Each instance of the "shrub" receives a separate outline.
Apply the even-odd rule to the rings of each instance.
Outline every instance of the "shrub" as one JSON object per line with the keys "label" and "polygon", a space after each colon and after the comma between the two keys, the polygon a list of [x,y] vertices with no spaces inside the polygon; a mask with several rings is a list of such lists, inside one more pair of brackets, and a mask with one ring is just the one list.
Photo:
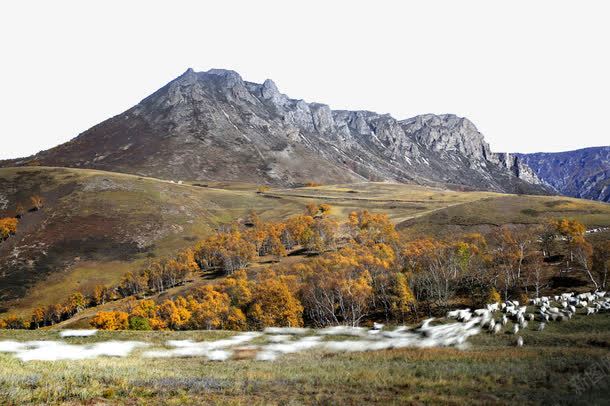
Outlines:
{"label": "shrub", "polygon": [[501,297],[498,291],[494,288],[492,288],[489,293],[488,298],[488,303],[500,303],[501,301]]}
{"label": "shrub", "polygon": [[143,317],[133,316],[129,318],[129,329],[132,330],[136,330],[147,331],[152,330],[148,319]]}

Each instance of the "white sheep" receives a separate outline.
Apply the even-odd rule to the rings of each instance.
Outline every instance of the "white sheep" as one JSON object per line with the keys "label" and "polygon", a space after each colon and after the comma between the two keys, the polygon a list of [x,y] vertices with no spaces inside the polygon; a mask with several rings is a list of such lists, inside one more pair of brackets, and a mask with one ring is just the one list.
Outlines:
{"label": "white sheep", "polygon": [[589,315],[594,314],[596,309],[591,307],[587,307],[586,310],[586,315]]}
{"label": "white sheep", "polygon": [[541,322],[538,326],[538,330],[537,328],[538,331],[543,331],[546,325],[546,323],[545,322]]}
{"label": "white sheep", "polygon": [[516,343],[517,347],[522,347],[523,345],[523,338],[520,336],[518,336],[517,341]]}
{"label": "white sheep", "polygon": [[513,334],[517,334],[519,331],[519,326],[518,324],[514,324],[513,327],[512,332]]}

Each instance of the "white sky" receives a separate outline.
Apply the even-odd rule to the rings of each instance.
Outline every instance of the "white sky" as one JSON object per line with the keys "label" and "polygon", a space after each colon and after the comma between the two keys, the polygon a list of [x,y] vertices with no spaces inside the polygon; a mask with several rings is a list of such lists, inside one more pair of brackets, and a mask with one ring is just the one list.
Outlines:
{"label": "white sky", "polygon": [[92,126],[125,110],[192,66],[198,72],[214,67],[237,70],[245,80],[260,82],[269,77],[290,97],[326,103],[335,109],[365,109],[393,115],[401,119],[424,113],[452,113],[470,118],[485,135],[494,151],[555,151],[610,144],[607,123],[610,92],[610,1],[428,1],[302,1],[297,5],[292,1],[173,1],[163,4],[151,1],[44,1],[8,1],[0,3],[0,158],[25,156],[68,140]]}

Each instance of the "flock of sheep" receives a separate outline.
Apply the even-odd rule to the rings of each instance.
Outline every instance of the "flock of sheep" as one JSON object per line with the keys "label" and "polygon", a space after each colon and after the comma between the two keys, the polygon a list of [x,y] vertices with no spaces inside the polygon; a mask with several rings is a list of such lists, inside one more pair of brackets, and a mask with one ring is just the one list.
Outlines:
{"label": "flock of sheep", "polygon": [[[86,344],[74,344],[64,341],[0,341],[0,352],[11,353],[23,361],[44,361],[94,359],[100,356],[123,357],[130,355],[135,349],[142,349],[140,356],[147,358],[199,357],[212,361],[220,361],[249,358],[264,361],[272,361],[283,355],[308,351],[315,349],[326,352],[360,352],[399,348],[466,347],[468,338],[483,331],[496,334],[504,330],[515,335],[517,346],[523,346],[523,338],[518,335],[519,331],[528,328],[528,324],[537,321],[537,330],[543,330],[547,322],[568,320],[578,313],[589,315],[602,311],[610,311],[610,300],[604,292],[577,294],[570,293],[530,300],[530,304],[521,306],[517,301],[489,304],[485,308],[473,310],[463,309],[448,312],[446,320],[427,319],[417,327],[402,326],[391,329],[384,328],[382,324],[375,323],[372,329],[360,327],[336,326],[317,330],[304,328],[268,328],[261,332],[246,332],[224,339],[210,341],[170,340],[161,348],[155,348],[149,343],[133,341],[109,341]],[[77,337],[85,338],[96,334],[96,330],[64,330],[60,332],[60,338]],[[506,327],[510,319],[512,327]]]}
{"label": "flock of sheep", "polygon": [[[522,305],[517,301],[508,301],[501,303],[487,304],[485,308],[477,309],[472,312],[468,309],[461,309],[448,312],[447,317],[463,322],[469,322],[476,319],[477,324],[491,333],[496,334],[502,331],[506,326],[509,320],[512,321],[512,334],[517,335],[520,329],[528,328],[528,323],[537,319],[538,323],[537,330],[542,331],[548,322],[569,320],[580,310],[581,314],[590,315],[602,311],[610,311],[610,298],[606,298],[606,291],[598,291],[578,294],[572,292],[550,297],[544,296],[529,301],[529,305],[534,307],[533,312],[528,312],[528,305]],[[517,336],[516,345],[520,347],[524,345],[522,336]],[[499,312],[503,315],[498,319],[494,316]]]}

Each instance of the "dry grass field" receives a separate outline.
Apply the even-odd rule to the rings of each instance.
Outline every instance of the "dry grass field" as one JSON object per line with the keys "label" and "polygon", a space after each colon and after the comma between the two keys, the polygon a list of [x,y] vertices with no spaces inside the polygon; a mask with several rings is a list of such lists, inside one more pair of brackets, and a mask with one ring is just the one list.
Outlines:
{"label": "dry grass field", "polygon": [[[104,358],[76,361],[21,361],[8,354],[0,354],[0,396],[3,404],[47,403],[86,404],[351,404],[473,404],[478,405],[501,404],[554,404],[577,405],[607,404],[609,379],[610,315],[606,313],[593,316],[576,316],[570,321],[549,324],[543,332],[534,331],[536,323],[521,333],[525,341],[524,348],[514,348],[514,336],[510,334],[489,335],[484,333],[470,338],[471,347],[463,350],[448,348],[386,350],[371,352],[330,354],[321,350],[288,355],[271,362],[244,359],[216,362],[195,358],[148,359],[140,357],[138,350],[126,358]],[[169,339],[213,340],[228,337],[234,333],[220,331],[150,332],[125,331],[121,332],[100,332],[95,338],[70,338],[65,340],[74,344],[111,340],[138,340],[161,346]],[[0,331],[0,340],[58,340],[57,330]],[[589,379],[600,366],[606,371],[594,381]]]}

